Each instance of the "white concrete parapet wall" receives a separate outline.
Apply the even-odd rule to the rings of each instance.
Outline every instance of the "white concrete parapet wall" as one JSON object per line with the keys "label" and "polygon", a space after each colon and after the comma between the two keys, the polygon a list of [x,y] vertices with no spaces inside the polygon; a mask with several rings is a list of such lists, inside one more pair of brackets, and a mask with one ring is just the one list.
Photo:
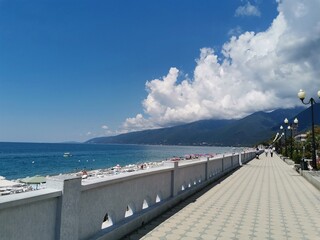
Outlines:
{"label": "white concrete parapet wall", "polygon": [[81,183],[81,178],[61,176],[47,178],[47,189],[32,192],[0,197],[0,239],[7,239],[87,239],[118,239],[133,231],[199,190],[254,158],[256,152],[244,152],[239,154],[229,154],[211,158],[205,158],[190,160],[166,162],[164,166],[145,170],[93,179]]}
{"label": "white concrete parapet wall", "polygon": [[59,199],[61,196],[61,192],[56,190],[48,189],[5,196],[0,197],[0,239],[10,240],[13,239],[44,239],[53,240],[58,239],[56,234],[57,228],[57,220],[59,213],[58,207],[59,203]]}

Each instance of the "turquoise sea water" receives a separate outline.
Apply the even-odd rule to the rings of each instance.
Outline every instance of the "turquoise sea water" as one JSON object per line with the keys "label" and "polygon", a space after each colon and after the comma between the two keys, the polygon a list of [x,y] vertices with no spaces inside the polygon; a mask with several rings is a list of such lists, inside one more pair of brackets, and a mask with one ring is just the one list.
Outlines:
{"label": "turquoise sea water", "polygon": [[[90,170],[95,169],[112,167],[118,164],[122,166],[130,164],[140,163],[154,161],[161,161],[175,156],[179,157],[188,154],[213,154],[234,152],[238,150],[231,147],[202,147],[180,146],[160,146],[138,145],[113,145],[73,144],[21,143],[0,143],[0,176],[4,176],[7,179],[15,179],[37,175],[55,175],[61,173],[75,172],[84,169]],[[65,152],[69,152],[73,156],[67,157],[63,156]]]}

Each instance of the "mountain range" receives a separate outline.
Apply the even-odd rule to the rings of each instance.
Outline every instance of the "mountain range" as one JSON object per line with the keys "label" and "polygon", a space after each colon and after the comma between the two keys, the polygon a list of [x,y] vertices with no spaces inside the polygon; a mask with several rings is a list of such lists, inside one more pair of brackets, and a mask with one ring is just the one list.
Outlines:
{"label": "mountain range", "polygon": [[[298,129],[299,133],[305,131],[311,126],[311,112],[310,108],[297,107],[290,109],[278,109],[271,112],[256,112],[244,118],[236,120],[202,120],[190,123],[172,127],[132,132],[115,136],[93,138],[86,142],[93,144],[140,144],[163,145],[189,145],[236,146],[251,146],[271,139],[276,133],[280,131],[279,127],[284,124],[284,119],[288,117],[289,123],[293,123],[294,117],[299,119]],[[315,124],[320,125],[320,104],[315,104],[314,107]]]}

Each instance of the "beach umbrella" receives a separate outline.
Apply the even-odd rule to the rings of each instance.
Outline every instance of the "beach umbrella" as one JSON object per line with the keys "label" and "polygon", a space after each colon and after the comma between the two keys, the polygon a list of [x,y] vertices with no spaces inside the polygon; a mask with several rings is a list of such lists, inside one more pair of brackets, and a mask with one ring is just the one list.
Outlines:
{"label": "beach umbrella", "polygon": [[19,181],[27,184],[36,184],[45,183],[46,181],[46,177],[41,176],[37,175],[36,176],[24,178]]}

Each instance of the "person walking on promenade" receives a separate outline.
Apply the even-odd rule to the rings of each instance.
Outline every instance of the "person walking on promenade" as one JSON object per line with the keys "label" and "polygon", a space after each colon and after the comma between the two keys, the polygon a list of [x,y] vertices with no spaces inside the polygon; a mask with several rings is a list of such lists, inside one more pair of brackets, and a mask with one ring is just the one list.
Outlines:
{"label": "person walking on promenade", "polygon": [[273,156],[273,148],[271,146],[270,150],[270,154],[272,158]]}
{"label": "person walking on promenade", "polygon": [[267,148],[266,147],[265,152],[266,158],[268,155],[268,153],[269,149]]}

